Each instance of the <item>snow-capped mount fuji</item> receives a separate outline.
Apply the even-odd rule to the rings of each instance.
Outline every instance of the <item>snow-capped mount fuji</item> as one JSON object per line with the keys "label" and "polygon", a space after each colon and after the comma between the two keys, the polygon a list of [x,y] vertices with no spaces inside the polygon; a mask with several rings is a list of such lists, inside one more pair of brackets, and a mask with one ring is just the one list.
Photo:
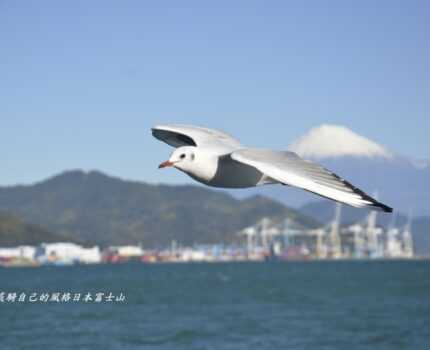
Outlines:
{"label": "snow-capped mount fuji", "polygon": [[320,159],[341,157],[346,156],[355,157],[392,159],[394,157],[392,153],[377,143],[355,133],[347,127],[336,125],[325,124],[312,129],[306,134],[290,144],[289,149],[294,152],[305,158]]}
{"label": "snow-capped mount fuji", "polygon": [[[376,142],[358,134],[344,126],[325,124],[314,128],[291,143],[288,148],[302,157],[319,163],[350,182],[370,195],[378,194],[378,198],[396,211],[407,213],[412,210],[415,215],[430,215],[430,167],[426,161],[418,162],[403,156],[398,155]],[[322,200],[319,197],[300,190],[289,188],[280,189],[275,186],[263,186],[259,188],[239,193],[239,196],[258,193],[274,198],[290,206],[301,206],[309,202]]]}

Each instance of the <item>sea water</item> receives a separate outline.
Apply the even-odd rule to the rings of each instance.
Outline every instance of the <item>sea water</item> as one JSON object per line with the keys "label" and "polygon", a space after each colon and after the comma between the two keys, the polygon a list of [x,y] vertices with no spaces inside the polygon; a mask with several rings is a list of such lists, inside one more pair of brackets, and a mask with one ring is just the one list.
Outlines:
{"label": "sea water", "polygon": [[78,266],[48,266],[36,268],[0,268],[0,348],[5,349],[262,349],[430,349],[430,261],[365,261],[349,262],[324,262],[160,264],[156,265],[137,264]]}

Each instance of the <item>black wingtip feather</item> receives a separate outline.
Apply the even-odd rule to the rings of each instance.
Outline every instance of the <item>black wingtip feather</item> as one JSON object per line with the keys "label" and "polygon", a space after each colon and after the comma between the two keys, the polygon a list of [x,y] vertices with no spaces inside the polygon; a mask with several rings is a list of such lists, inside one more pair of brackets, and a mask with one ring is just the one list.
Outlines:
{"label": "black wingtip feather", "polygon": [[375,201],[373,202],[372,202],[371,206],[375,207],[382,210],[384,212],[388,213],[392,213],[393,211],[394,210],[390,207],[382,203]]}
{"label": "black wingtip feather", "polygon": [[379,202],[364,192],[336,174],[332,173],[332,175],[342,182],[347,186],[355,193],[359,195],[365,200],[371,202],[370,206],[377,208],[382,211],[385,212],[389,213],[394,212],[392,208],[380,202]]}

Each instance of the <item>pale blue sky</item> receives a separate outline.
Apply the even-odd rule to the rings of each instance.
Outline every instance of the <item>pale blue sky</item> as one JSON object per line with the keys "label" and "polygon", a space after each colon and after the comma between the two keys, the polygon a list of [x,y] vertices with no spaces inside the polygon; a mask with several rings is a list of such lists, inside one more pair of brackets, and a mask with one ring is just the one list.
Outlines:
{"label": "pale blue sky", "polygon": [[167,122],[181,122],[221,128],[235,135],[246,144],[285,149],[292,140],[321,123],[339,123],[384,145],[394,152],[418,158],[430,158],[430,73],[429,64],[430,2],[425,1],[172,1],[4,1],[0,2],[0,137],[2,149],[0,185],[34,182],[66,169],[96,169],[125,178],[154,182],[190,182],[177,171],[159,171],[156,166],[170,154],[170,148],[152,138],[149,131],[152,124]]}

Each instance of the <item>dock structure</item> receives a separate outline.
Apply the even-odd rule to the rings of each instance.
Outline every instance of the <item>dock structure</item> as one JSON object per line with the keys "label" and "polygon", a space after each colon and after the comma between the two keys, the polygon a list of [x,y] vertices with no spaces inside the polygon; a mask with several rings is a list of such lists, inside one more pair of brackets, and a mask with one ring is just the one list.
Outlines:
{"label": "dock structure", "polygon": [[282,258],[289,259],[371,259],[414,258],[413,242],[411,230],[411,214],[404,228],[395,227],[395,219],[385,228],[377,225],[377,211],[370,211],[362,220],[347,226],[341,226],[341,204],[336,203],[333,218],[327,225],[314,229],[307,229],[295,227],[291,219],[287,218],[283,220],[264,218],[255,224],[242,230],[239,234],[247,237],[247,250],[250,254],[257,249],[264,250],[269,254],[275,254]]}

